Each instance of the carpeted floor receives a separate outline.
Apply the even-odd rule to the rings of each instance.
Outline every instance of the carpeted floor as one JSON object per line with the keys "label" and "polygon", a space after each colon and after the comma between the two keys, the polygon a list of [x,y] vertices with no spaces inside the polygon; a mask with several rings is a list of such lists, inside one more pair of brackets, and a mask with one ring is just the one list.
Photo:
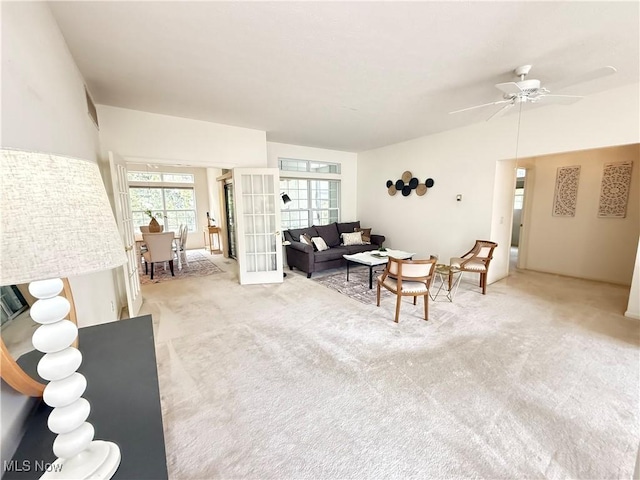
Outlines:
{"label": "carpeted floor", "polygon": [[[342,294],[366,304],[376,304],[376,278],[381,272],[375,273],[374,270],[372,289],[368,289],[369,273],[369,269],[362,267],[356,267],[352,269],[350,267],[349,281],[346,280],[346,269],[326,275],[315,274],[311,279]],[[381,292],[381,296],[395,298],[391,293],[384,289]]]}
{"label": "carpeted floor", "polygon": [[178,269],[178,265],[176,260],[174,260],[174,276],[172,276],[168,263],[165,269],[164,264],[159,264],[155,265],[154,277],[151,281],[150,274],[150,266],[149,269],[149,274],[145,274],[145,269],[142,265],[139,270],[140,281],[142,285],[165,282],[187,278],[200,277],[223,272],[214,262],[212,256],[200,250],[187,250],[187,256],[188,264],[183,263],[181,269]]}
{"label": "carpeted floor", "polygon": [[640,436],[640,322],[623,316],[629,291],[626,287],[522,271],[489,286],[487,296],[480,294],[475,281],[463,282],[454,302],[432,302],[429,322],[421,319],[422,302],[403,301],[399,324],[393,322],[394,300],[364,304],[292,271],[281,284],[240,286],[230,264],[227,273],[145,286],[143,312],[153,315],[169,475],[173,479],[232,479],[550,478],[608,479],[632,477]]}

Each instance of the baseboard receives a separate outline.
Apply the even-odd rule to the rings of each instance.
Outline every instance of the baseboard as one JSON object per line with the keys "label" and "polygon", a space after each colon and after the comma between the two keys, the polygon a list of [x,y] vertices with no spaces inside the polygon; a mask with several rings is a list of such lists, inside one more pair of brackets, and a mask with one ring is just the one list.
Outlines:
{"label": "baseboard", "polygon": [[638,320],[640,320],[640,314],[627,310],[624,314],[624,316],[630,318]]}

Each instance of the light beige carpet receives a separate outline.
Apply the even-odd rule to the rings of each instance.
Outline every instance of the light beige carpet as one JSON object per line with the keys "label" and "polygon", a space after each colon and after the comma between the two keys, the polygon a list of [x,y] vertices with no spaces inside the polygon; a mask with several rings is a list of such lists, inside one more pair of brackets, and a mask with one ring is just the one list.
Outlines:
{"label": "light beige carpet", "polygon": [[182,263],[181,268],[178,268],[178,262],[174,260],[174,275],[172,275],[168,265],[158,264],[154,265],[154,276],[153,281],[150,277],[150,265],[148,269],[149,273],[145,273],[145,266],[140,266],[139,271],[140,283],[143,285],[167,282],[189,278],[201,277],[218,273],[223,271],[213,261],[213,256],[208,253],[201,250],[187,250],[187,263]]}
{"label": "light beige carpet", "polygon": [[378,307],[353,300],[295,272],[278,285],[239,286],[230,264],[219,263],[227,273],[143,287],[143,313],[153,313],[169,472],[172,479],[220,479],[559,478],[601,479],[631,478],[639,442],[639,322],[624,317],[628,288],[537,273],[519,273],[488,287],[488,295],[481,295],[475,283],[463,282],[454,303],[432,302],[430,321],[421,320],[422,303],[403,302],[399,324],[393,323],[393,298]]}

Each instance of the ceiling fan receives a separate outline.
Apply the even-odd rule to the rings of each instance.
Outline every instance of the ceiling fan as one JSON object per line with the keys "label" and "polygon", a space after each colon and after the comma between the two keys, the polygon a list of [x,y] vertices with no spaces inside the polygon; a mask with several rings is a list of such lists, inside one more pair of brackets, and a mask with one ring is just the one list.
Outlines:
{"label": "ceiling fan", "polygon": [[[580,100],[583,96],[552,94],[550,90],[542,86],[540,80],[534,79],[525,79],[532,67],[530,64],[517,67],[514,71],[515,75],[519,77],[519,81],[495,84],[496,88],[503,92],[503,100],[487,103],[449,112],[453,114],[481,108],[502,105],[500,109],[493,113],[487,120],[495,118],[503,115],[516,105],[527,103],[562,104],[566,105],[574,103]],[[569,86],[589,81],[616,73],[616,69],[610,65],[583,74],[578,77],[555,84],[555,89],[560,90]]]}

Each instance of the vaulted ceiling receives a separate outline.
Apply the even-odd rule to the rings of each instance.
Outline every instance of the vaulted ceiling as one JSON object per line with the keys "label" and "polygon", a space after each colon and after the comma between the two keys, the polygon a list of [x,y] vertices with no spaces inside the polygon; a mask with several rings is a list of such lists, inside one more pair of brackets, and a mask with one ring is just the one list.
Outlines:
{"label": "vaulted ceiling", "polygon": [[494,84],[514,80],[513,69],[522,64],[533,64],[530,77],[540,79],[546,87],[606,65],[615,66],[619,73],[558,91],[562,93],[587,95],[639,81],[640,7],[639,2],[145,2],[55,2],[48,3],[96,103],[263,130],[271,141],[350,151],[362,151],[486,120],[493,107],[450,115],[449,111],[502,99]]}

